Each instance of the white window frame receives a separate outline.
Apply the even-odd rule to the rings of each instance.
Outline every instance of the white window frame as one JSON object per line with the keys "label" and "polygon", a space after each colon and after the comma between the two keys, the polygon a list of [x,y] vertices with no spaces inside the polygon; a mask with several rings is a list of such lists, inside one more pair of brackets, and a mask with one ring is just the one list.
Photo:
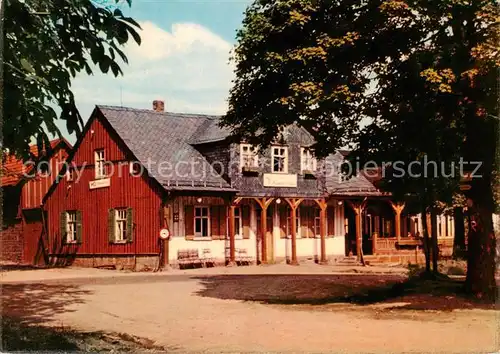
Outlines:
{"label": "white window frame", "polygon": [[114,219],[115,225],[115,241],[118,242],[126,242],[127,240],[127,213],[128,213],[126,208],[118,208],[114,210],[115,214],[115,221]]}
{"label": "white window frame", "polygon": [[[301,238],[301,227],[300,212],[300,208],[296,208],[296,224],[297,222],[296,229],[296,236],[297,238]],[[290,238],[291,238],[291,221],[290,210],[288,207],[287,212],[287,237]]]}
{"label": "white window frame", "polygon": [[[272,173],[281,173],[285,174],[288,173],[288,147],[286,146],[272,146],[271,149],[271,165]],[[275,170],[275,166],[274,161],[275,157],[283,158],[284,160],[283,168],[284,167],[282,171],[279,171]],[[276,154],[275,151],[277,149],[284,149],[284,153],[282,154]]]}
{"label": "white window frame", "polygon": [[77,212],[75,211],[66,211],[66,243],[73,243],[77,242]]}
{"label": "white window frame", "polygon": [[240,144],[240,170],[243,170],[244,167],[258,168],[258,155],[256,150],[252,145],[248,144]]}
{"label": "white window frame", "polygon": [[314,231],[315,237],[321,237],[321,209],[319,208],[314,208]]}
{"label": "white window frame", "polygon": [[[210,212],[210,207],[208,206],[195,206],[194,211],[193,226],[194,234],[195,238],[205,239],[209,239],[211,236]],[[201,221],[201,225],[203,224],[203,220],[207,220],[207,235],[203,235],[201,232],[197,232],[196,229],[196,222],[199,218]],[[207,211],[206,215],[203,215],[203,210],[206,209]],[[201,210],[199,216],[197,216],[197,210]]]}
{"label": "white window frame", "polygon": [[95,174],[95,178],[98,179],[106,178],[105,167],[105,149],[97,149],[95,150],[94,151],[94,162]]}
{"label": "white window frame", "polygon": [[301,171],[310,171],[315,172],[317,168],[317,161],[312,152],[313,151],[302,146],[301,151]]}

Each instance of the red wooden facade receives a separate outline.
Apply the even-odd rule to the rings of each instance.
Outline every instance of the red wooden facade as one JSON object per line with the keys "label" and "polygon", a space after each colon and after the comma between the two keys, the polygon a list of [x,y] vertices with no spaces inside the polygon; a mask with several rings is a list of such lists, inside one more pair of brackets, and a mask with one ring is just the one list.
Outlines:
{"label": "red wooden facade", "polygon": [[[18,263],[37,264],[43,264],[44,260],[40,244],[43,228],[43,216],[41,212],[42,200],[55,180],[59,171],[67,157],[71,147],[65,139],[57,139],[50,142],[52,151],[47,157],[45,152],[40,154],[36,146],[30,147],[31,159],[26,162],[12,155],[5,156],[2,166],[2,174],[1,183],[4,196],[4,222],[2,232],[1,260]],[[44,167],[40,172],[37,167]]]}
{"label": "red wooden facade", "polygon": [[[159,250],[158,239],[160,228],[160,212],[162,204],[162,188],[145,174],[141,177],[131,176],[128,160],[133,161],[133,156],[100,117],[92,117],[93,121],[89,125],[83,137],[74,150],[74,154],[70,159],[70,165],[73,170],[73,180],[61,179],[47,196],[44,207],[48,215],[48,229],[50,253],[54,256],[69,255],[92,256],[125,255],[157,255]],[[131,208],[133,212],[133,241],[124,243],[109,242],[108,211],[114,208]],[[67,244],[61,235],[60,214],[67,211],[77,211],[81,213],[81,221],[82,237],[80,242]],[[95,180],[94,152],[99,149],[104,149],[106,160],[112,163],[113,174],[109,171],[109,187],[91,189],[89,183]]]}

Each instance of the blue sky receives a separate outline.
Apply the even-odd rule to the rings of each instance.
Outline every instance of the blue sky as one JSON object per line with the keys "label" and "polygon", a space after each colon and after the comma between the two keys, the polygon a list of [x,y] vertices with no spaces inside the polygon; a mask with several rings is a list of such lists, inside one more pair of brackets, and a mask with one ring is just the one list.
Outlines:
{"label": "blue sky", "polygon": [[[139,47],[132,43],[128,44],[125,49],[130,61],[129,65],[121,65],[125,76],[117,78],[97,73],[93,76],[81,75],[72,83],[78,108],[86,122],[96,104],[119,105],[138,108],[151,108],[153,99],[164,99],[167,111],[218,114],[223,114],[228,106],[226,102],[233,77],[233,67],[229,63],[230,52],[235,43],[236,30],[240,27],[245,9],[252,2],[248,0],[218,1],[159,0],[133,0],[130,10],[126,4],[121,6],[122,10],[141,24],[143,44]],[[71,136],[69,141],[74,142],[76,137]]]}

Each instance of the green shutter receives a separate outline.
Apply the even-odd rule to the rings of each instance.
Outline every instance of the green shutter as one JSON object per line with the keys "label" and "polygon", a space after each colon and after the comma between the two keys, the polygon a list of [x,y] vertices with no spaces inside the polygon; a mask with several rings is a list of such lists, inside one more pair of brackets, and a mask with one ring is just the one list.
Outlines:
{"label": "green shutter", "polygon": [[127,211],[127,222],[126,229],[128,243],[133,241],[133,230],[134,226],[133,217],[133,210],[132,208],[128,208]]}
{"label": "green shutter", "polygon": [[76,241],[79,243],[83,242],[82,241],[82,216],[81,211],[76,211]]}
{"label": "green shutter", "polygon": [[108,240],[111,244],[112,243],[115,241],[115,210],[113,209],[109,209],[108,212]]}
{"label": "green shutter", "polygon": [[60,230],[61,242],[64,243],[67,241],[66,238],[66,231],[67,215],[65,211],[64,211],[60,213]]}

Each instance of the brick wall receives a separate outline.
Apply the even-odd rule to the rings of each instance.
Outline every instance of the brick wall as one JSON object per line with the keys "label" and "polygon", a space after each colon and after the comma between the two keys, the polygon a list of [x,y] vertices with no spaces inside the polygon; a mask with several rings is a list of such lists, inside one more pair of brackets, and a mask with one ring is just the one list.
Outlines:
{"label": "brick wall", "polygon": [[22,259],[23,241],[23,231],[22,222],[20,218],[16,222],[10,223],[9,227],[4,227],[1,232],[0,245],[0,260],[6,262],[21,263]]}

